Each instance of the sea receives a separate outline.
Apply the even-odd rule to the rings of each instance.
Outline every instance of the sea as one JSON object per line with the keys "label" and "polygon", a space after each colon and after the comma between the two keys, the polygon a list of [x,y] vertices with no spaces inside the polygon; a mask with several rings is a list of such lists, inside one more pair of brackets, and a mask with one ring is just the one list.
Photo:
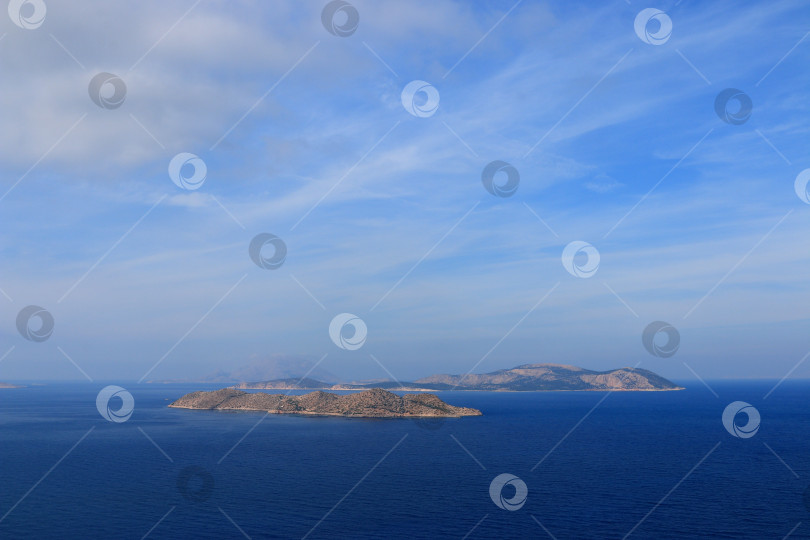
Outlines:
{"label": "sea", "polygon": [[[269,415],[259,412],[228,412],[170,409],[166,405],[188,392],[223,385],[85,383],[35,385],[0,391],[0,538],[169,538],[346,538],[353,539],[516,538],[637,539],[702,538],[810,538],[810,381],[786,381],[773,390],[776,381],[708,381],[708,386],[689,381],[681,392],[438,392],[450,404],[481,409],[483,416],[431,421]],[[118,384],[134,398],[131,415],[111,416],[124,402],[121,393],[113,396],[110,408],[97,404],[98,393],[109,384]]]}

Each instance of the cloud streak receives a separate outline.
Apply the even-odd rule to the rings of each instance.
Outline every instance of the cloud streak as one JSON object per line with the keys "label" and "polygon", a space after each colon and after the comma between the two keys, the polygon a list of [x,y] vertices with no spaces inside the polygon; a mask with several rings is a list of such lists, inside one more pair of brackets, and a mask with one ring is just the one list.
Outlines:
{"label": "cloud streak", "polygon": [[[0,204],[0,218],[12,234],[0,236],[0,286],[15,302],[0,301],[0,316],[8,322],[29,302],[49,307],[58,321],[54,337],[43,348],[21,342],[3,363],[3,378],[31,378],[46,365],[58,379],[77,376],[51,345],[62,347],[96,378],[138,379],[244,274],[246,279],[151,374],[156,378],[199,376],[272,353],[317,358],[330,351],[323,368],[343,378],[387,376],[371,359],[334,350],[326,330],[333,315],[343,312],[357,313],[370,327],[366,347],[392,372],[407,380],[433,371],[464,372],[500,339],[557,281],[560,287],[480,365],[487,371],[526,362],[559,361],[600,369],[632,364],[644,357],[639,332],[652,319],[679,323],[684,353],[702,377],[780,376],[807,345],[797,331],[810,315],[799,299],[807,290],[804,265],[810,252],[795,240],[807,229],[810,209],[794,196],[792,181],[806,164],[807,104],[796,88],[807,88],[808,44],[795,45],[806,31],[800,3],[673,7],[674,34],[664,46],[646,45],[633,34],[634,9],[619,4],[586,10],[566,3],[523,4],[503,4],[356,2],[362,19],[356,35],[341,39],[323,30],[318,4],[287,2],[135,7],[81,2],[50,8],[41,31],[22,31],[6,20],[0,45],[0,105],[11,128],[0,131],[2,192],[31,170]],[[594,280],[573,279],[559,263],[563,246],[576,239],[591,242],[603,258]],[[742,127],[723,124],[713,111],[714,96],[726,87],[739,87],[753,96],[754,114]],[[206,162],[208,176],[199,191],[180,191],[167,176],[168,161],[178,152],[193,152]],[[434,84],[441,96],[440,108],[431,118],[413,118],[400,104],[400,91],[414,78]],[[281,269],[269,271],[255,267],[246,253],[251,238],[264,231],[283,237],[289,254]],[[127,82],[126,100],[118,110],[101,109],[89,99],[87,84],[98,71],[114,72]],[[481,170],[492,160],[506,160],[520,172],[521,184],[512,198],[494,198],[481,185]],[[693,377],[677,363],[644,365],[671,377]],[[776,343],[768,363],[749,353],[762,342]],[[741,263],[740,259],[790,209],[794,212]],[[681,317],[729,271],[728,275],[685,322]],[[48,148],[79,117],[85,118],[56,147]],[[447,75],[443,77],[503,16],[502,22]],[[128,233],[131,226],[161,197],[164,202]],[[0,336],[16,344],[13,324],[6,324]],[[87,277],[61,304],[57,300],[86,273]]]}

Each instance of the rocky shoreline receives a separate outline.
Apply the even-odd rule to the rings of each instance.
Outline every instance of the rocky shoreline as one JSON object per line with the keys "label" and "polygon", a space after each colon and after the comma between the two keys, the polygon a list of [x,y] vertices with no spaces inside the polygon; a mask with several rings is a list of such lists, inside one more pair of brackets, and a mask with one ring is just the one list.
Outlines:
{"label": "rocky shoreline", "polygon": [[187,394],[167,406],[167,407],[206,410],[230,410],[263,411],[276,414],[288,414],[380,418],[447,417],[480,416],[482,411],[471,408],[449,405],[433,394],[408,394],[401,396],[378,388],[367,390],[354,394],[342,395],[318,391],[299,396],[294,396],[259,392],[249,393],[233,388],[224,388],[216,391],[200,391]]}

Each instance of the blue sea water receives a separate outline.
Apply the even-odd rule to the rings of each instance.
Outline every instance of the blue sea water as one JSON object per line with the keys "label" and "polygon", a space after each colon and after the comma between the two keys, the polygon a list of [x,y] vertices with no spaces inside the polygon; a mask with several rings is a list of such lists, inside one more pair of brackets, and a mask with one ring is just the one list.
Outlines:
{"label": "blue sea water", "polygon": [[[221,412],[168,409],[166,405],[184,393],[218,385],[125,385],[135,398],[135,413],[124,423],[106,421],[96,409],[96,396],[104,384],[55,384],[0,391],[0,538],[143,538],[303,538],[602,538],[682,538],[810,538],[810,513],[803,499],[810,480],[810,383],[787,381],[765,399],[774,382],[710,382],[718,397],[697,383],[680,392],[439,393],[446,402],[482,409],[484,415],[427,424],[411,420],[279,416],[248,412]],[[725,406],[736,400],[748,402],[761,413],[761,428],[752,438],[730,436],[720,420]],[[505,472],[522,479],[528,491],[524,506],[514,511],[499,508],[490,496],[491,480]],[[502,496],[511,499],[516,489],[507,485]]]}

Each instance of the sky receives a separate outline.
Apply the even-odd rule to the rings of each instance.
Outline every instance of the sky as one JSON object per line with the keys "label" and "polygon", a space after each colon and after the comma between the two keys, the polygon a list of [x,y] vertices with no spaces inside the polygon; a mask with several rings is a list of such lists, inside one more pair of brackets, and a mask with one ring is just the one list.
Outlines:
{"label": "sky", "polygon": [[[487,372],[527,363],[567,363],[598,370],[638,366],[679,381],[810,376],[810,283],[808,276],[810,210],[795,182],[809,165],[810,10],[802,1],[723,2],[618,0],[604,3],[557,1],[249,1],[105,2],[10,2],[8,17],[0,16],[0,290],[0,380],[182,380],[288,359],[347,380],[369,378],[413,379],[435,373]],[[641,335],[655,321],[668,322],[678,343],[660,331],[646,348]],[[44,320],[25,307],[45,309]]]}

